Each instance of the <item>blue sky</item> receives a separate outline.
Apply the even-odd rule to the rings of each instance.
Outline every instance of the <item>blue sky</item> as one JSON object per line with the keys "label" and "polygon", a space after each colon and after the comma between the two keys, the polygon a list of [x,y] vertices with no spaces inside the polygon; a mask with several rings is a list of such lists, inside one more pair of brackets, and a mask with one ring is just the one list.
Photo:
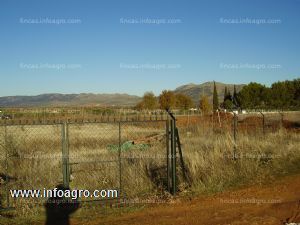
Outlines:
{"label": "blue sky", "polygon": [[[246,83],[253,81],[269,85],[274,81],[299,78],[300,71],[300,0],[150,0],[74,0],[66,1],[50,0],[46,1],[40,0],[33,1],[1,0],[0,7],[0,96],[17,95],[32,95],[44,93],[125,93],[141,95],[146,91],[153,91],[157,94],[164,89],[173,89],[186,83],[200,83],[213,80],[228,83]],[[65,24],[54,24],[53,19],[66,20]],[[69,23],[69,18],[77,22]],[[155,25],[154,20],[162,22]],[[167,23],[171,18],[174,23]]]}

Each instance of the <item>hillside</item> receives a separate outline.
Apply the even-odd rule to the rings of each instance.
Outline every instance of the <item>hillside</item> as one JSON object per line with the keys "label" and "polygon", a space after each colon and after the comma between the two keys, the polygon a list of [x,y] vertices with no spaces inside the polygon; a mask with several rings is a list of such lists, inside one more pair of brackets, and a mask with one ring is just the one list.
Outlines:
{"label": "hillside", "polygon": [[[44,94],[33,96],[10,96],[0,97],[0,107],[28,107],[51,106],[84,106],[88,105],[107,106],[133,106],[137,104],[141,99],[141,97],[133,95],[123,94],[95,94],[91,93],[71,94],[61,94],[53,93],[51,94]],[[208,82],[201,84],[190,84],[184,85],[179,87],[174,90],[177,93],[182,93],[192,97],[193,101],[194,100],[196,104],[199,100],[200,95],[204,94],[208,96],[210,100],[212,100],[213,90],[213,82]],[[218,94],[221,102],[223,98],[225,85],[233,94],[233,84],[227,84],[216,82]],[[236,85],[237,91],[241,90],[244,85]]]}
{"label": "hillside", "polygon": [[[182,93],[187,95],[191,97],[196,103],[198,102],[201,95],[207,95],[212,102],[213,90],[213,82],[204,82],[206,83],[198,84],[193,84],[193,83],[181,86],[175,89],[176,94],[177,93]],[[219,102],[223,101],[224,93],[225,85],[232,94],[234,89],[234,84],[226,84],[218,82],[216,82],[217,92],[218,92]],[[246,86],[243,84],[240,84],[235,86],[238,93],[241,90],[243,86]]]}
{"label": "hillside", "polygon": [[85,93],[81,94],[43,94],[35,96],[14,96],[0,97],[0,107],[9,107],[32,106],[67,106],[88,105],[111,106],[130,106],[135,105],[139,100],[140,102],[140,97],[126,94],[88,94]]}

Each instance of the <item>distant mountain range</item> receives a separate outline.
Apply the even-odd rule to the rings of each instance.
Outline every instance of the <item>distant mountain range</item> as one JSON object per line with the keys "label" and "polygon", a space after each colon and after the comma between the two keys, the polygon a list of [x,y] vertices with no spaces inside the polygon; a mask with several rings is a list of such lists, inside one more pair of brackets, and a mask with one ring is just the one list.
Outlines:
{"label": "distant mountain range", "polygon": [[[206,83],[198,84],[193,84],[193,83],[181,86],[175,89],[175,93],[182,93],[187,95],[191,97],[195,103],[198,103],[201,95],[207,95],[209,99],[212,103],[213,93],[213,82],[204,82]],[[217,82],[216,81],[216,86],[219,99],[219,102],[223,101],[225,86],[233,95],[234,90],[234,84],[228,84]],[[237,84],[239,85],[235,85],[236,87],[237,92],[239,92],[245,84]]]}
{"label": "distant mountain range", "polygon": [[141,97],[125,94],[93,94],[89,93],[75,94],[60,94],[54,93],[56,94],[43,94],[35,96],[14,96],[0,97],[0,107],[28,107],[51,106],[85,106],[89,105],[98,106],[130,106],[134,105],[141,100]]}
{"label": "distant mountain range", "polygon": [[[90,93],[72,94],[59,94],[55,93],[53,94],[44,94],[33,96],[10,96],[0,97],[0,107],[29,107],[52,106],[85,106],[89,105],[98,106],[132,106],[138,103],[141,99],[141,97],[133,95],[123,94],[94,94]],[[213,93],[213,82],[207,82],[202,84],[190,84],[184,85],[179,87],[174,90],[175,93],[182,93],[192,97],[196,104],[199,101],[200,95],[207,95],[211,101]],[[217,88],[218,93],[220,101],[223,99],[224,91],[226,85],[232,94],[233,92],[233,84],[227,84],[216,82]],[[238,92],[244,85],[235,85]]]}

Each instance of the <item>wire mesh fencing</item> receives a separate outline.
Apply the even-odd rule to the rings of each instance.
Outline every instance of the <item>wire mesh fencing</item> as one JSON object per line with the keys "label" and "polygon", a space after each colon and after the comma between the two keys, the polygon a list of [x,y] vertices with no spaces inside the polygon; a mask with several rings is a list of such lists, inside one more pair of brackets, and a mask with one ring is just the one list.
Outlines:
{"label": "wire mesh fencing", "polygon": [[[166,190],[166,161],[167,156],[166,147],[166,120],[156,120],[154,121],[138,121],[134,122],[128,121],[91,122],[89,123],[67,122],[55,124],[4,125],[0,126],[0,151],[1,155],[0,162],[1,187],[0,198],[1,208],[13,208],[24,211],[28,211],[36,205],[43,205],[47,199],[43,198],[12,198],[9,190],[51,190],[60,184],[78,190],[87,190],[91,193],[95,190],[118,190],[118,198],[146,198],[152,194],[162,195]],[[92,195],[84,198],[78,198],[79,202],[109,201],[114,199],[99,199]]]}
{"label": "wire mesh fencing", "polygon": [[[42,124],[38,122],[29,124],[8,122],[0,124],[0,208],[14,207],[19,210],[28,211],[35,209],[35,204],[43,204],[46,199],[42,198],[12,198],[9,194],[9,189],[52,189],[62,183],[72,189],[84,189],[92,191],[96,189],[117,189],[120,198],[135,199],[146,199],[154,196],[163,197],[170,188],[169,154],[170,142],[170,128],[167,120],[158,118],[154,120],[121,121],[117,119],[101,121],[48,121],[50,124]],[[236,115],[232,113],[222,113],[204,116],[195,115],[187,117],[177,117],[176,123],[180,137],[183,156],[187,161],[188,176],[195,180],[212,172],[205,169],[211,165],[204,158],[212,154],[220,155],[220,164],[228,165],[224,154],[231,156],[243,148],[244,153],[248,148],[246,144],[247,139],[252,138],[254,142],[258,136],[261,140],[267,135],[283,128],[290,129],[298,129],[300,114],[276,113],[258,113]],[[175,176],[179,191],[186,187],[181,187],[182,181],[179,170]],[[79,201],[90,202],[99,201],[96,197],[80,198]],[[178,159],[177,164],[181,165]],[[109,201],[109,198],[102,201]],[[220,148],[220,152],[215,151]]]}
{"label": "wire mesh fencing", "polygon": [[1,173],[2,181],[1,190],[1,195],[5,196],[2,200],[2,205],[8,207],[8,208],[13,207],[23,210],[27,210],[38,204],[42,204],[43,200],[42,198],[12,198],[10,194],[9,190],[22,189],[30,190],[33,189],[51,189],[60,182],[61,177],[61,148],[60,125],[45,125],[41,126],[35,125],[14,126],[1,126],[1,145],[0,149],[2,157],[1,164]]}
{"label": "wire mesh fencing", "polygon": [[[267,137],[273,136],[276,134],[288,132],[292,131],[299,132],[300,124],[300,112],[256,112],[243,114],[239,114],[232,112],[228,113],[221,112],[211,115],[196,115],[188,117],[177,117],[177,126],[178,126],[182,142],[183,153],[189,160],[193,162],[189,164],[189,168],[193,171],[194,164],[206,164],[206,162],[195,162],[194,163],[193,156],[207,151],[207,155],[216,150],[215,146],[219,146],[221,143],[222,153],[219,158],[225,158],[223,164],[228,159],[236,159],[242,148],[244,153],[245,152],[251,153],[252,149],[247,144],[250,140],[254,143],[263,140]],[[202,173],[201,171],[197,171],[193,176],[197,177],[196,173]]]}
{"label": "wire mesh fencing", "polygon": [[121,138],[122,180],[123,192],[127,197],[132,198],[140,196],[146,197],[150,195],[162,195],[167,189],[167,169],[166,165],[167,159],[166,144],[167,146],[166,131],[166,121],[154,121],[150,122],[133,122],[121,123]]}
{"label": "wire mesh fencing", "polygon": [[202,115],[180,116],[177,117],[177,126],[180,128],[181,132],[191,135],[195,134],[200,135],[205,135],[211,137],[213,137],[218,134],[225,134],[225,133],[233,135],[235,129],[237,133],[246,135],[259,137],[259,136],[263,137],[264,134],[275,132],[283,128],[290,130],[291,129],[299,129],[300,125],[300,112],[256,112],[241,114],[239,114],[232,112],[227,113],[221,112],[208,115]]}
{"label": "wire mesh fencing", "polygon": [[[74,188],[83,190],[112,189],[120,191],[120,163],[118,146],[119,146],[119,123],[84,123],[82,124],[68,124],[68,137],[69,147],[67,157],[69,161],[67,166],[69,169],[68,179],[68,184],[70,184],[71,189]],[[90,199],[85,199],[85,201],[96,200],[92,198]],[[117,146],[116,149],[112,149],[111,146]]]}

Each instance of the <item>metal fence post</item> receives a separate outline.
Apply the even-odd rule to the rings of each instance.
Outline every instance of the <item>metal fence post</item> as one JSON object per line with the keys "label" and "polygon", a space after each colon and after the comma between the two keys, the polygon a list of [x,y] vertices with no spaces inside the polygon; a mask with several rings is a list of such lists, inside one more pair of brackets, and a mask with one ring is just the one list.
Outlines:
{"label": "metal fence post", "polygon": [[69,157],[68,134],[68,123],[64,122],[62,125],[62,167],[63,179],[63,183],[64,187],[69,187],[70,176],[69,165]]}
{"label": "metal fence post", "polygon": [[176,194],[177,190],[177,153],[176,138],[176,120],[173,121],[174,125],[173,128],[174,136],[174,140],[173,138],[174,144],[174,163],[173,161],[174,166],[173,170],[175,171],[173,171],[174,175],[173,173],[174,179],[174,195]]}
{"label": "metal fence post", "polygon": [[175,130],[176,124],[174,119],[172,119],[171,124],[171,155],[172,159],[171,157],[172,177],[172,194],[175,195],[176,193],[176,147]]}
{"label": "metal fence post", "polygon": [[166,156],[167,162],[167,172],[166,170],[167,178],[167,188],[168,192],[171,192],[170,185],[170,129],[169,129],[170,127],[169,118],[167,118],[166,123],[166,154],[167,158]]}

